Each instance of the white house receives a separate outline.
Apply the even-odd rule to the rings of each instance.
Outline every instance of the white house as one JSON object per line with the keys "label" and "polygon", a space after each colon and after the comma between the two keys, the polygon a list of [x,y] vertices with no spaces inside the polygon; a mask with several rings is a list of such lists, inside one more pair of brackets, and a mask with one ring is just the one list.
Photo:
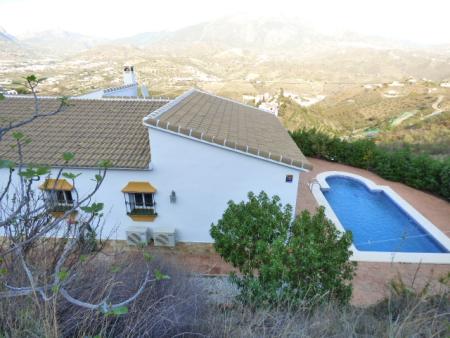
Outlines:
{"label": "white house", "polygon": [[[99,160],[110,160],[112,164],[101,187],[94,197],[96,201],[103,202],[106,222],[104,233],[112,239],[125,240],[129,229],[149,230],[153,235],[162,228],[175,232],[176,241],[211,243],[210,226],[220,218],[229,200],[242,201],[250,190],[257,193],[263,190],[270,195],[278,195],[284,204],[296,205],[300,173],[309,170],[311,166],[281,124],[276,116],[253,107],[198,90],[192,89],[173,100],[99,97],[94,99],[71,98],[69,106],[59,114],[39,118],[19,129],[33,141],[23,146],[24,162],[37,165],[50,165],[53,169],[53,178],[58,169],[65,164],[62,157],[64,151],[76,154],[66,171],[82,174],[76,180],[77,191],[82,195],[89,191],[95,184],[93,177],[97,173]],[[7,97],[0,102],[0,124],[8,120],[18,120],[33,113],[34,98],[19,95]],[[36,191],[55,196],[62,205],[70,205],[74,187],[67,180],[48,181],[49,177],[42,177],[33,185]],[[11,148],[12,136],[8,132],[0,143],[0,159],[17,160],[16,149]],[[41,112],[50,112],[58,107],[58,99],[51,97],[40,97]],[[0,169],[0,188],[6,184],[8,169]]]}
{"label": "white house", "polygon": [[[123,84],[122,86],[106,88],[107,89],[101,89],[82,95],[78,96],[78,98],[91,99],[95,99],[113,97],[122,97],[137,98],[138,94],[139,84],[138,86],[137,78],[135,73],[134,66],[130,65],[125,65],[123,69]],[[148,92],[147,88],[144,86],[142,91],[145,98]]]}
{"label": "white house", "polygon": [[272,101],[270,102],[263,102],[259,105],[259,109],[261,109],[271,113],[277,116],[278,116],[278,114],[279,106],[277,101]]}

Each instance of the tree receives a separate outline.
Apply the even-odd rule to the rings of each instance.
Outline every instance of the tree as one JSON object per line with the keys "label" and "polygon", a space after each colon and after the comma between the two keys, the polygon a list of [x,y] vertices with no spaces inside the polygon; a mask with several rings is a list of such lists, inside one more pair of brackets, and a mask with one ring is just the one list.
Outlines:
{"label": "tree", "polygon": [[[152,273],[147,269],[140,286],[132,296],[112,305],[109,299],[114,283],[104,288],[111,289],[105,298],[95,303],[90,303],[86,300],[76,299],[70,293],[70,285],[77,276],[77,271],[83,264],[89,264],[102,249],[102,242],[95,239],[102,230],[103,220],[103,203],[90,201],[103,182],[111,163],[107,159],[98,162],[98,171],[94,176],[95,187],[83,197],[77,189],[76,180],[80,174],[69,172],[68,167],[77,154],[67,153],[61,154],[66,165],[54,172],[47,166],[34,166],[23,162],[23,145],[33,141],[19,131],[21,127],[38,119],[62,113],[71,103],[67,97],[61,97],[59,106],[55,111],[42,113],[40,109],[40,100],[35,89],[43,80],[31,74],[25,80],[25,85],[34,97],[34,112],[31,116],[5,124],[0,126],[0,142],[6,133],[11,133],[19,156],[17,163],[10,160],[0,158],[0,169],[8,172],[7,182],[0,182],[0,232],[4,239],[0,246],[0,300],[31,295],[39,308],[43,304],[57,304],[60,299],[87,309],[100,311],[106,314],[123,314],[127,312],[127,305],[135,300],[150,282],[169,278],[158,271]],[[71,180],[73,188],[72,192],[73,204],[69,207],[65,208],[61,216],[50,216],[48,197],[33,190],[33,183],[42,178],[55,178],[55,186],[58,179],[63,178]],[[76,221],[70,216],[79,211]],[[0,100],[6,99],[2,94]]]}
{"label": "tree", "polygon": [[257,196],[249,192],[247,202],[235,203],[230,201],[221,219],[211,227],[211,235],[215,241],[214,246],[217,252],[229,263],[239,269],[240,275],[232,274],[231,279],[240,290],[239,300],[254,305],[270,305],[282,303],[297,305],[306,301],[312,302],[316,301],[333,300],[344,304],[348,302],[351,296],[351,281],[354,275],[355,263],[349,260],[352,253],[349,249],[352,242],[351,232],[340,233],[331,221],[325,217],[323,208],[319,208],[313,216],[307,210],[293,220],[291,205],[283,206],[277,196],[271,198],[263,191]]}
{"label": "tree", "polygon": [[215,241],[214,245],[217,252],[235,267],[245,274],[252,274],[254,270],[259,268],[262,263],[261,259],[265,257],[268,252],[267,251],[273,243],[281,238],[286,238],[292,217],[292,208],[289,204],[283,208],[278,197],[269,198],[266,193],[262,192],[257,196],[250,192],[248,196],[249,201],[237,204],[232,201],[228,201],[228,207],[221,218],[216,225],[212,225],[211,230],[211,235]]}

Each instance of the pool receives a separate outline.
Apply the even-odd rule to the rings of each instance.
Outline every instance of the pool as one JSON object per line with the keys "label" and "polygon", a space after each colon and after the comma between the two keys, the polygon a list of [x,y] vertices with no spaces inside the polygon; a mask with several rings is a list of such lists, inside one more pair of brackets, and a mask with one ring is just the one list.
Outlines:
{"label": "pool", "polygon": [[325,197],[345,229],[352,231],[354,244],[357,249],[365,251],[413,252],[444,253],[448,251],[441,245],[414,220],[401,209],[382,191],[371,192],[364,184],[352,178],[333,176],[326,179],[330,189],[324,192]]}
{"label": "pool", "polygon": [[450,263],[450,239],[415,209],[405,201],[391,189],[385,186],[378,186],[371,181],[361,176],[343,172],[326,172],[318,175],[314,184],[311,185],[311,189],[319,204],[324,206],[327,217],[331,219],[340,230],[352,231],[353,237],[352,249],[356,260],[417,262]]}

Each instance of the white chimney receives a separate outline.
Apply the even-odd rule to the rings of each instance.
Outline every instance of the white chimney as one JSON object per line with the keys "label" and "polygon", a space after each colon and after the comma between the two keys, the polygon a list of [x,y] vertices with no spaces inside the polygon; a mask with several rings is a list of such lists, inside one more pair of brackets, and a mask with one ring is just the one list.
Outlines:
{"label": "white chimney", "polygon": [[128,65],[124,66],[124,71],[123,75],[124,85],[136,84],[137,83],[136,78],[136,76],[134,72],[134,66],[126,66]]}

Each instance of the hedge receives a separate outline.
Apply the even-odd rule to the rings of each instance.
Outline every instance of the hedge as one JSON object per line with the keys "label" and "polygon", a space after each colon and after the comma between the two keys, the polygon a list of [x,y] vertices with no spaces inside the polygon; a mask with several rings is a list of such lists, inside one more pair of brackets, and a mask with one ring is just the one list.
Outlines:
{"label": "hedge", "polygon": [[450,201],[450,158],[442,160],[435,159],[425,154],[414,154],[407,148],[399,150],[387,150],[377,145],[371,140],[366,139],[351,141],[343,140],[336,137],[330,136],[315,129],[301,129],[290,134],[298,146],[306,156],[319,158],[369,170],[388,180],[401,182],[414,188],[430,192],[443,198]]}

